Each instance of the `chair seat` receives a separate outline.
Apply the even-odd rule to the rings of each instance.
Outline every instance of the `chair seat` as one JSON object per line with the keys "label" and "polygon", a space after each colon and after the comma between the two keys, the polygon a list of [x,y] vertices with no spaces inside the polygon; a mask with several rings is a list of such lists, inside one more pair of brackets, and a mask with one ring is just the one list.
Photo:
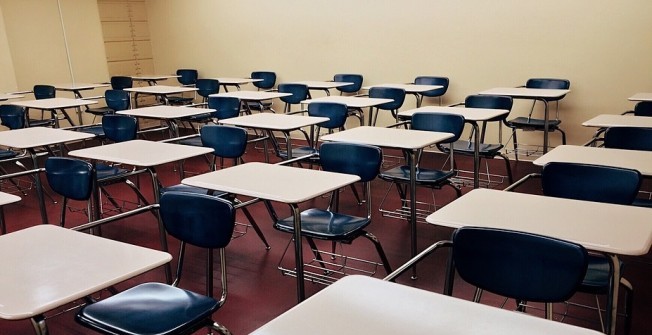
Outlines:
{"label": "chair seat", "polygon": [[89,113],[94,115],[101,116],[108,114],[111,114],[115,112],[114,110],[108,107],[98,107],[96,108],[88,108],[85,112]]}
{"label": "chair seat", "polygon": [[36,127],[45,126],[50,127],[54,125],[55,123],[54,119],[30,119],[29,122],[29,126],[32,127]]}
{"label": "chair seat", "polygon": [[175,287],[159,283],[145,283],[93,304],[88,305],[80,310],[76,317],[78,322],[102,332],[113,334],[140,334],[177,334],[201,327],[206,324],[212,324],[210,317],[220,306],[217,300]]}
{"label": "chair seat", "polygon": [[[474,142],[464,140],[460,140],[453,143],[454,152],[467,155],[473,155],[475,148]],[[479,154],[483,156],[490,156],[492,157],[498,155],[505,145],[497,144],[491,144],[481,143],[479,149]],[[448,147],[442,145],[441,148],[443,152],[449,152]]]}
{"label": "chair seat", "polygon": [[[593,294],[607,294],[610,281],[610,277],[609,272],[610,268],[608,259],[601,255],[594,255],[590,254],[589,256],[586,274],[578,290],[581,292]],[[620,262],[621,270],[624,263]]]}
{"label": "chair seat", "polygon": [[264,110],[271,110],[272,102],[267,101],[264,101],[260,102],[247,102],[248,109],[261,111]]}
{"label": "chair seat", "polygon": [[[306,147],[302,147],[294,148],[292,150],[292,157],[295,158],[308,155],[317,153],[319,152],[318,150],[308,146],[304,146]],[[279,157],[283,159],[287,159],[287,152],[285,151],[280,151],[278,155]],[[318,160],[319,158],[318,156],[314,156],[309,160]]]}
{"label": "chair seat", "polygon": [[652,201],[651,199],[637,198],[633,201],[632,205],[634,206],[641,207],[645,207],[652,208]]}
{"label": "chair seat", "polygon": [[[351,240],[365,233],[362,229],[370,224],[370,220],[366,218],[347,215],[319,209],[312,208],[301,212],[302,235],[309,237],[327,240],[340,240],[344,239]],[[284,219],[277,221],[274,226],[277,230],[290,233],[294,232],[294,225],[292,216]]]}
{"label": "chair seat", "polygon": [[204,113],[206,114],[195,115],[189,116],[185,118],[183,118],[183,121],[198,122],[202,122],[207,121],[211,119],[211,114],[209,113]]}
{"label": "chair seat", "polygon": [[174,105],[183,105],[190,104],[194,101],[194,97],[179,97],[173,96],[175,97],[168,97],[167,99],[169,104]]}
{"label": "chair seat", "polygon": [[214,191],[198,187],[191,186],[182,184],[178,184],[173,186],[165,187],[160,189],[160,194],[163,195],[164,193],[173,191],[176,192],[192,193],[197,194],[212,195],[218,197],[224,196],[229,193],[224,192]]}
{"label": "chair seat", "polygon": [[179,144],[193,146],[202,147],[203,145],[200,137],[198,135],[197,137],[193,137],[182,140],[177,143]]}
{"label": "chair seat", "polygon": [[104,130],[102,125],[98,125],[94,125],[86,127],[79,129],[80,132],[92,134],[97,136],[98,137],[104,137],[105,135]]}
{"label": "chair seat", "polygon": [[0,159],[7,159],[15,157],[19,154],[18,153],[14,151],[10,150],[0,150]]}
{"label": "chair seat", "polygon": [[118,177],[123,174],[124,174],[130,171],[129,170],[108,165],[104,164],[97,164],[96,166],[97,180],[101,180],[114,177]]}
{"label": "chair seat", "polygon": [[[456,171],[443,171],[439,170],[418,168],[416,171],[416,182],[421,185],[438,186],[449,182],[449,178],[455,175]],[[410,179],[410,166],[403,165],[380,173],[379,177],[384,180],[396,182],[409,183]]]}
{"label": "chair seat", "polygon": [[[541,119],[530,118],[524,117],[518,117],[514,119],[507,121],[507,124],[513,127],[539,129],[543,130],[544,126],[545,120]],[[551,119],[553,120],[549,120],[549,129],[553,129],[558,128],[561,123],[561,120]]]}

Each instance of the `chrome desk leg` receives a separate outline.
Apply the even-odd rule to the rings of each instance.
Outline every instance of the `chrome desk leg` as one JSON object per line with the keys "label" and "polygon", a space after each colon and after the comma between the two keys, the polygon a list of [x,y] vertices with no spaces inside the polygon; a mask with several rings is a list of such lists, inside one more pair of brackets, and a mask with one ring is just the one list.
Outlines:
{"label": "chrome desk leg", "polygon": [[39,335],[46,335],[48,334],[48,330],[45,321],[45,317],[42,315],[39,315],[35,316],[30,319],[34,328],[36,334]]}
{"label": "chrome desk leg", "polygon": [[611,274],[611,278],[608,293],[608,297],[606,309],[606,314],[605,329],[607,334],[614,335],[616,334],[616,324],[618,300],[620,278],[621,272],[620,263],[618,257],[613,254],[607,254],[606,257],[610,260]]}
{"label": "chrome desk leg", "polygon": [[[160,187],[156,172],[154,167],[148,167],[147,169],[151,176],[154,195],[156,205],[160,203]],[[166,232],[160,215],[157,211],[156,216],[158,221],[160,242],[162,251],[168,252],[169,248],[168,247]],[[169,261],[164,267],[166,279],[167,283],[172,283],[172,271],[171,266]]]}
{"label": "chrome desk leg", "polygon": [[[38,202],[39,202],[39,208],[41,212],[42,224],[49,224],[44,200],[43,188],[40,177],[40,173],[37,173],[34,178],[36,186]],[[38,158],[34,148],[27,149],[31,156],[34,169],[38,169]]]}
{"label": "chrome desk leg", "polygon": [[[410,170],[410,219],[411,249],[410,258],[414,258],[417,254],[417,232],[416,209],[416,178],[417,180],[416,171],[416,151],[412,150],[408,155]],[[417,279],[416,265],[412,267],[412,279]]]}
{"label": "chrome desk leg", "polygon": [[297,204],[289,204],[293,215],[294,228],[295,250],[295,259],[297,286],[297,297],[299,303],[305,300],[304,273],[303,268],[302,246],[301,231],[301,222],[300,211]]}

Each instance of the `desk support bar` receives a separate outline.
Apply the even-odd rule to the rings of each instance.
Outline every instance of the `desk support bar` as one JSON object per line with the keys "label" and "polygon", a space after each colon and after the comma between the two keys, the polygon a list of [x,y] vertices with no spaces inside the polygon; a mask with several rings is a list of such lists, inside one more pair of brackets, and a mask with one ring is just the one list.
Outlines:
{"label": "desk support bar", "polygon": [[418,263],[422,261],[425,257],[429,255],[436,250],[442,247],[452,247],[452,241],[440,241],[433,244],[395,270],[384,278],[382,280],[389,281],[395,281],[395,279],[404,273]]}

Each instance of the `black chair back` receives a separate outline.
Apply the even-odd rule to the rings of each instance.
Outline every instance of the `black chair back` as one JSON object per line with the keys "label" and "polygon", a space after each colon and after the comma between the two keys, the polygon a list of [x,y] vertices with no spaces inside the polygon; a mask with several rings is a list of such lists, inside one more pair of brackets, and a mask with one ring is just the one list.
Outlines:
{"label": "black chair back", "polygon": [[112,89],[117,90],[122,90],[126,88],[132,88],[133,86],[133,81],[132,77],[126,76],[112,76],[110,81]]}
{"label": "black chair back", "polygon": [[198,71],[195,69],[178,69],[175,73],[179,76],[177,79],[180,84],[186,86],[195,85],[197,81],[198,77]]}
{"label": "black chair back", "polygon": [[20,106],[7,104],[8,105],[0,105],[0,118],[2,125],[3,125],[10,129],[19,129],[25,127],[25,108]]}
{"label": "black chair back", "polygon": [[652,128],[624,127],[614,127],[607,129],[604,135],[604,147],[609,148],[632,150],[652,151]]}
{"label": "black chair back", "polygon": [[44,99],[55,98],[56,94],[56,90],[54,86],[48,85],[35,85],[33,88],[33,92],[35,99],[40,100],[40,99]]}

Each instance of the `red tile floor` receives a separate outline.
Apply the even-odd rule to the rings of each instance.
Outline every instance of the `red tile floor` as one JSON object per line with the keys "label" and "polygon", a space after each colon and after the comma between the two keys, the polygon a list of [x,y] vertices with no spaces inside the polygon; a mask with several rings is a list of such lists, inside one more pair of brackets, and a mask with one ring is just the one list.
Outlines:
{"label": "red tile floor", "polygon": [[[247,334],[296,304],[294,277],[282,276],[277,267],[289,239],[289,235],[273,230],[271,220],[263,204],[254,204],[250,209],[271,245],[271,250],[266,250],[256,235],[251,231],[244,236],[233,240],[227,249],[229,293],[226,305],[213,316],[235,334]],[[390,184],[376,179],[372,185],[373,222],[368,229],[379,238],[386,252],[394,269],[409,259],[408,226],[405,221],[381,216],[377,208]],[[652,257],[626,258],[626,277],[634,284],[635,296],[632,334],[649,334],[648,316],[652,305],[648,303],[652,297]],[[156,221],[150,213],[106,225],[102,231],[105,237],[158,249]],[[446,253],[441,252],[432,256],[418,267],[418,279],[412,281],[407,274],[398,279],[399,283],[438,292],[442,292]],[[5,213],[9,232],[41,223],[34,190],[29,190],[21,202],[6,206]],[[75,306],[48,313],[47,323],[52,334],[88,334],[92,332],[74,323]],[[203,253],[190,249],[182,287],[200,292],[204,290]],[[447,239],[451,233],[449,229],[423,224],[418,224],[418,245],[420,250],[437,241]],[[570,307],[566,322],[599,330],[597,313],[578,308]],[[0,334],[32,334],[33,330],[30,321],[0,321]],[[352,244],[344,246],[345,250],[358,256],[377,260],[377,255],[369,242],[360,238]],[[163,270],[157,269],[118,285],[118,289],[124,289],[145,281],[164,281]],[[174,164],[157,167],[162,184],[168,185],[180,182]],[[342,211],[364,211],[353,200],[351,192],[342,192]],[[538,169],[527,162],[513,162],[515,178],[519,178]],[[470,300],[474,289],[458,280],[455,285],[454,296]],[[454,191],[446,189],[433,191],[439,207],[454,199]],[[109,188],[116,197],[131,202],[136,198],[122,185],[114,185]],[[197,158],[186,161],[186,170],[195,172],[208,171],[204,159]],[[49,201],[47,205],[49,219],[53,224],[58,221],[59,205]],[[67,227],[84,223],[85,214],[78,212],[69,214]],[[251,146],[245,156],[245,161],[262,161],[261,151]],[[537,193],[539,189],[537,182],[533,180],[520,188],[521,192]],[[302,208],[312,206],[326,206],[327,198],[321,197],[302,205]],[[490,161],[491,171],[502,173],[504,169],[503,161]],[[499,305],[503,299],[484,294],[483,303]],[[308,297],[321,289],[323,285],[306,283]],[[425,155],[429,163],[441,165],[442,155]],[[143,178],[141,184],[150,200],[152,196],[147,178]],[[432,199],[431,190],[419,190],[419,199]],[[593,304],[593,297],[587,295],[579,296],[573,300]],[[176,263],[178,244],[170,238],[170,247]],[[284,204],[274,204],[280,215],[290,213]],[[388,200],[395,205],[398,197],[392,189]],[[470,163],[470,159],[463,157],[456,161],[463,167]],[[509,203],[495,210],[509,211]],[[381,278],[386,274],[380,268],[375,276]],[[72,206],[83,208],[85,204],[72,202]],[[566,306],[559,305],[554,311],[562,312]],[[247,222],[240,212],[238,221]],[[513,307],[513,302],[508,302],[506,309]],[[619,329],[622,334],[622,317]],[[293,262],[293,257],[289,256],[288,262]],[[541,313],[531,308],[531,313]],[[109,294],[101,291],[102,297]],[[5,267],[2,272],[10,272]]]}

